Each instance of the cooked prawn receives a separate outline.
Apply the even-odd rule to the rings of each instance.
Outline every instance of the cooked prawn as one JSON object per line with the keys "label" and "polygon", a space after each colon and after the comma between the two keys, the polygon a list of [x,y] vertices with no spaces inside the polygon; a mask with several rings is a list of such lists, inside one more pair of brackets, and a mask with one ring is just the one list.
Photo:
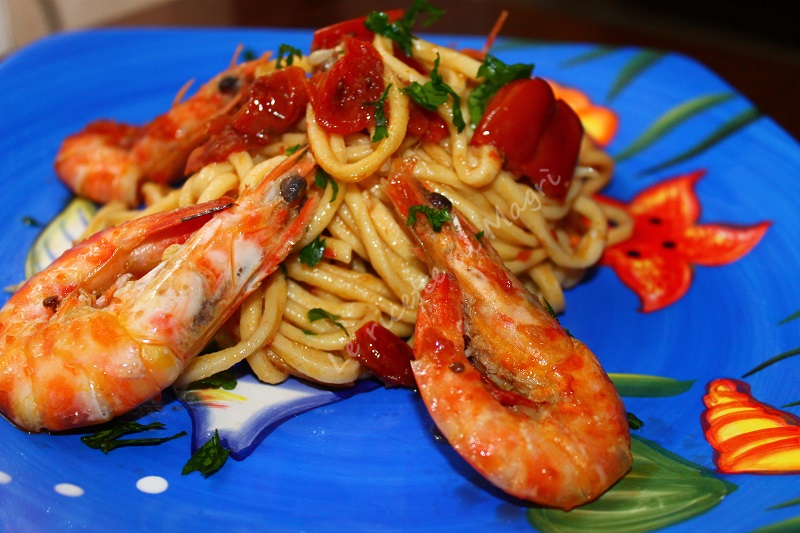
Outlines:
{"label": "cooked prawn", "polygon": [[[174,382],[185,366],[193,359],[247,295],[278,266],[301,236],[320,197],[310,186],[315,160],[303,151],[278,165],[258,186],[244,191],[234,203],[222,200],[138,219],[99,233],[73,247],[42,272],[32,278],[0,309],[0,412],[27,431],[60,430],[104,422],[152,398]],[[160,261],[161,253],[167,245],[185,240],[183,244]]]}
{"label": "cooked prawn", "polygon": [[405,162],[387,183],[386,191],[401,217],[407,220],[412,206],[450,210],[449,219],[437,233],[425,216],[419,215],[412,229],[432,270],[432,279],[422,292],[414,338],[413,371],[421,396],[438,428],[460,455],[487,479],[511,495],[545,505],[568,509],[595,499],[627,472],[632,464],[629,432],[624,406],[616,390],[592,352],[584,344],[570,336],[537,300],[504,266],[487,240],[476,235],[476,230],[453,209],[446,197],[426,191],[419,182],[412,182]]}
{"label": "cooked prawn", "polygon": [[242,89],[254,79],[257,67],[266,63],[265,57],[234,65],[217,75],[205,84],[194,94],[144,126],[127,125],[108,120],[99,120],[90,124],[83,130],[67,137],[61,145],[55,161],[55,169],[59,178],[77,194],[101,203],[117,200],[134,207],[138,200],[139,183],[145,179],[161,183],[170,182],[184,177],[184,169],[191,152],[209,138],[209,127],[214,119],[232,112],[241,100]]}

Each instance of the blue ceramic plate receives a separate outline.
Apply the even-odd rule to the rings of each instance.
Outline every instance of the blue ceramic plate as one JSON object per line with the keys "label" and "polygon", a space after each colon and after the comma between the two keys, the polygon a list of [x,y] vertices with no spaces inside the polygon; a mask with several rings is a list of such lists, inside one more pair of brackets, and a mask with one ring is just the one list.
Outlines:
{"label": "blue ceramic plate", "polygon": [[[671,524],[674,531],[694,531],[713,526],[718,531],[743,531],[788,520],[800,514],[798,506],[771,507],[800,497],[798,475],[725,474],[717,470],[700,421],[707,384],[719,377],[738,378],[763,361],[800,346],[800,320],[778,324],[800,308],[798,193],[796,182],[800,153],[797,143],[711,72],[684,57],[634,49],[602,49],[592,45],[555,45],[502,41],[494,52],[506,62],[535,62],[537,74],[580,89],[596,103],[613,109],[620,124],[608,151],[620,154],[656,125],[653,137],[620,162],[606,195],[627,204],[636,194],[673,177],[700,170],[706,172],[694,188],[702,210],[699,223],[716,222],[743,227],[772,222],[765,235],[748,253],[718,266],[698,266],[684,296],[659,310],[643,313],[637,295],[607,266],[598,267],[586,281],[568,293],[568,309],[561,322],[595,351],[608,371],[695,381],[687,391],[668,397],[626,398],[626,405],[645,425],[635,433],[704,470],[706,475],[738,486],[710,508]],[[124,531],[224,528],[229,531],[304,529],[533,529],[528,506],[491,487],[438,438],[420,399],[412,391],[377,389],[302,413],[279,425],[243,461],[230,460],[215,476],[180,475],[190,454],[191,438],[180,438],[156,447],[126,447],[105,455],[82,444],[79,435],[28,435],[5,423],[0,424],[0,530],[91,530]],[[270,30],[113,30],[62,35],[38,42],[0,62],[0,178],[5,230],[0,241],[0,285],[9,286],[22,280],[26,256],[40,229],[24,224],[29,217],[46,223],[66,206],[71,195],[55,178],[52,163],[61,140],[99,117],[141,124],[167,109],[179,88],[191,77],[203,81],[225,67],[239,43],[256,51],[275,50],[284,42],[307,50],[311,32]],[[758,399],[778,407],[800,400],[799,361],[788,358],[745,379]],[[144,420],[165,422],[170,433],[192,430],[192,420],[182,403],[172,400]],[[438,37],[443,44],[481,49],[483,39]]]}

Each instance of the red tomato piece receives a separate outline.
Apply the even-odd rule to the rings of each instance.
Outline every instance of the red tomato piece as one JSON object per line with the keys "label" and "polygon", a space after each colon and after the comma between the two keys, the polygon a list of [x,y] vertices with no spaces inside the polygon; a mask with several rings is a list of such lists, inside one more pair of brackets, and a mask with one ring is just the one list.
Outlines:
{"label": "red tomato piece", "polygon": [[442,118],[435,112],[423,109],[415,104],[411,106],[409,121],[407,128],[412,135],[419,136],[432,143],[438,143],[448,136],[449,132],[446,124]]}
{"label": "red tomato piece", "polygon": [[303,116],[308,100],[307,81],[305,73],[302,68],[295,66],[288,66],[264,76],[256,78],[250,86],[246,96],[245,104],[239,109],[232,119],[231,124],[234,129],[245,134],[260,136],[284,132]]}
{"label": "red tomato piece", "polygon": [[408,344],[377,322],[372,321],[365,324],[355,332],[355,340],[347,344],[347,353],[366,367],[388,387],[399,386],[403,387],[414,388],[416,384],[410,364],[414,357],[412,349]]}
{"label": "red tomato piece", "polygon": [[[371,41],[375,34],[365,26],[366,16],[344,21],[316,30],[313,35],[311,46],[311,51],[333,48],[341,42],[346,36],[365,41]],[[403,10],[393,10],[386,12],[391,23],[403,17]]]}
{"label": "red tomato piece", "polygon": [[540,78],[513,81],[498,90],[491,99],[471,141],[476,146],[491,144],[505,157],[505,167],[514,174],[526,178],[531,184],[540,186],[544,194],[556,198],[563,198],[571,182],[579,151],[583,130],[580,120],[571,108],[561,100],[556,100],[550,85]]}
{"label": "red tomato piece", "polygon": [[374,107],[364,103],[379,101],[385,88],[383,77],[383,63],[379,52],[368,42],[346,37],[344,41],[345,54],[325,73],[312,78],[311,102],[319,125],[328,132],[345,135],[361,131],[367,128],[373,116]]}

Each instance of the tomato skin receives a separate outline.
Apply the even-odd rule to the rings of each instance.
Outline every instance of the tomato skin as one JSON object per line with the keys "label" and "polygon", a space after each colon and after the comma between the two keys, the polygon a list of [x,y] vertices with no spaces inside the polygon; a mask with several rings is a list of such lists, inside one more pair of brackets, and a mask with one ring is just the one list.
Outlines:
{"label": "tomato skin", "polygon": [[288,66],[263,76],[256,78],[247,90],[245,102],[230,121],[234,129],[245,134],[260,136],[284,132],[303,116],[308,100],[307,79],[303,69],[296,66]]}
{"label": "tomato skin", "polygon": [[505,167],[513,173],[524,178],[535,186],[539,186],[545,195],[556,198],[563,198],[569,188],[579,153],[583,130],[580,120],[571,108],[561,100],[556,100],[550,85],[539,77],[512,81],[498,90],[488,103],[484,114],[470,143],[476,146],[491,144],[505,157]]}
{"label": "tomato skin", "polygon": [[[333,48],[341,42],[346,37],[350,37],[364,41],[371,41],[375,34],[365,26],[366,16],[344,21],[318,29],[314,32],[311,45],[311,51]],[[386,12],[391,23],[403,17],[404,10],[392,10]]]}
{"label": "tomato skin", "polygon": [[364,105],[365,102],[376,102],[380,100],[385,87],[383,76],[383,62],[381,56],[371,43],[347,37],[344,41],[344,55],[336,61],[326,73],[317,74],[312,78],[310,96],[317,122],[322,128],[331,133],[345,135],[362,131],[368,127],[373,117],[374,106]]}
{"label": "tomato skin", "polygon": [[194,172],[208,164],[225,160],[232,153],[244,150],[258,149],[269,142],[271,135],[282,133],[287,130],[303,116],[308,102],[308,81],[302,68],[295,66],[289,66],[257,78],[243,90],[244,103],[231,117],[223,115],[209,122],[208,130],[209,140],[190,154],[185,169],[186,173]]}
{"label": "tomato skin", "polygon": [[372,321],[365,324],[355,332],[355,341],[350,341],[346,347],[348,354],[369,369],[388,387],[401,386],[399,387],[415,388],[416,384],[410,364],[414,357],[412,349],[408,344],[377,322]]}
{"label": "tomato skin", "polygon": [[409,122],[407,128],[410,134],[421,137],[425,140],[434,143],[438,143],[450,134],[445,122],[436,112],[430,111],[413,104],[410,111]]}

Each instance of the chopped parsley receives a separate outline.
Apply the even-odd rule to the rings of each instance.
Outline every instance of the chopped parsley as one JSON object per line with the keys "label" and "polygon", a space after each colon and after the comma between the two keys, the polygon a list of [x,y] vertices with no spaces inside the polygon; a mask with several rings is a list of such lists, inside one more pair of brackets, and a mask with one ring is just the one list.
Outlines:
{"label": "chopped parsley", "polygon": [[326,240],[322,238],[318,235],[312,242],[307,245],[300,251],[299,256],[300,262],[305,264],[310,267],[314,267],[321,262],[326,248]]}
{"label": "chopped parsley", "polygon": [[221,468],[225,463],[231,451],[221,446],[218,430],[215,429],[214,435],[194,453],[184,466],[182,471],[182,475],[186,475],[196,471],[206,477],[210,476]]}
{"label": "chopped parsley", "polygon": [[91,448],[100,450],[106,454],[115,449],[128,446],[157,445],[188,434],[184,431],[168,437],[152,438],[141,438],[121,439],[123,436],[147,431],[164,429],[166,426],[162,423],[156,422],[145,425],[131,421],[116,421],[109,427],[98,431],[91,435],[82,436],[80,439],[84,444]]}
{"label": "chopped parsley", "polygon": [[481,231],[475,234],[475,239],[479,241],[483,238],[485,233],[484,231]]}
{"label": "chopped parsley", "polygon": [[249,61],[253,60],[257,58],[257,54],[256,53],[253,49],[248,47],[243,51],[242,56],[245,61]]}
{"label": "chopped parsley", "polygon": [[328,174],[323,168],[319,168],[315,176],[315,184],[319,187],[323,189],[329,184],[331,185],[332,189],[332,196],[330,202],[332,202],[336,200],[338,194],[339,188],[338,184],[335,179]]}
{"label": "chopped parsley", "polygon": [[308,311],[308,318],[311,323],[318,320],[325,319],[330,320],[334,325],[340,329],[349,337],[349,334],[344,326],[338,321],[340,316],[332,314],[325,310],[320,308],[314,308]]}
{"label": "chopped parsley", "polygon": [[440,232],[444,223],[450,221],[450,212],[446,209],[437,209],[424,205],[414,205],[409,208],[408,215],[407,226],[413,226],[416,222],[418,213],[424,214],[430,223],[435,233],[436,232]]}
{"label": "chopped parsley", "polygon": [[390,22],[388,14],[384,12],[373,11],[367,17],[364,24],[366,28],[377,34],[382,35],[398,43],[405,55],[410,57],[412,53],[412,30],[420,13],[429,15],[421,24],[426,27],[431,25],[446,12],[442,9],[436,8],[424,0],[414,0],[412,6],[406,10],[401,18],[394,22]]}
{"label": "chopped parsley", "polygon": [[213,375],[203,379],[195,381],[189,384],[186,390],[207,389],[217,389],[221,388],[225,390],[231,390],[235,389],[237,385],[237,381],[233,373],[229,368],[228,370],[221,371]]}
{"label": "chopped parsley", "polygon": [[389,137],[388,133],[387,122],[385,112],[385,101],[392,84],[389,84],[385,89],[379,100],[376,102],[364,102],[364,105],[373,106],[375,107],[374,115],[375,121],[375,131],[372,137],[372,142],[377,142],[382,139]]}
{"label": "chopped parsley", "polygon": [[638,430],[642,428],[645,423],[632,413],[628,412],[626,414],[628,425],[631,430]]}
{"label": "chopped parsley", "polygon": [[288,156],[292,155],[304,146],[301,144],[296,144],[296,145],[289,147],[288,146],[285,150],[285,155]]}
{"label": "chopped parsley", "polygon": [[276,68],[280,69],[281,68],[292,65],[295,57],[302,59],[302,53],[299,49],[287,44],[281,44],[279,47],[276,63]]}
{"label": "chopped parsley", "polygon": [[416,82],[412,82],[402,91],[418,104],[427,110],[434,111],[447,101],[448,96],[451,96],[453,100],[453,123],[460,133],[466,125],[461,111],[461,100],[459,95],[447,84],[443,80],[439,72],[440,56],[437,54],[433,69],[430,73],[431,81],[427,82],[423,85]]}
{"label": "chopped parsley", "polygon": [[478,71],[477,76],[483,78],[483,82],[472,91],[467,101],[471,120],[473,124],[478,124],[484,113],[488,101],[500,88],[512,81],[519,79],[530,78],[535,65],[519,63],[508,65],[490,54],[486,54],[484,61]]}

